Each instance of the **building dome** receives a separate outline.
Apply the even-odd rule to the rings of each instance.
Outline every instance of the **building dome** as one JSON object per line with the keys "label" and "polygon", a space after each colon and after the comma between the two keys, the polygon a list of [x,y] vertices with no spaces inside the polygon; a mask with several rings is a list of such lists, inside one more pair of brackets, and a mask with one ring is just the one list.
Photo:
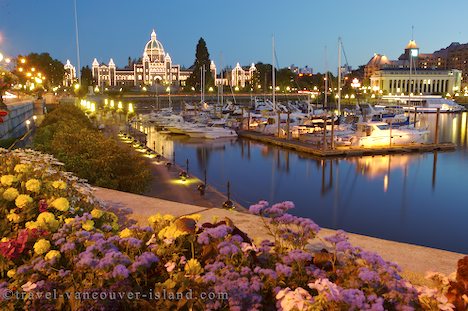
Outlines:
{"label": "building dome", "polygon": [[146,54],[151,62],[159,62],[163,63],[164,62],[165,54],[163,46],[156,38],[156,34],[154,30],[153,31],[151,35],[151,40],[145,45],[144,54],[145,55]]}
{"label": "building dome", "polygon": [[388,65],[391,63],[389,59],[384,55],[378,54],[374,54],[373,58],[368,62],[367,66],[371,66],[380,67],[384,65]]}
{"label": "building dome", "polygon": [[417,49],[418,47],[415,41],[414,40],[410,40],[406,47],[406,49]]}

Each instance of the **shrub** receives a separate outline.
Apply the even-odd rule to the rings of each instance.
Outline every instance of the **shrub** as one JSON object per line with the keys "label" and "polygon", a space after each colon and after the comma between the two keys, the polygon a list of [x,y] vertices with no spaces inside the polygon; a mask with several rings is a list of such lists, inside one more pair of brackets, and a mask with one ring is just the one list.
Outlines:
{"label": "shrub", "polygon": [[142,193],[148,185],[151,177],[147,162],[136,154],[130,147],[119,143],[115,139],[107,137],[95,129],[90,121],[83,112],[76,107],[65,105],[56,109],[47,116],[39,129],[34,139],[34,146],[38,150],[52,154],[65,164],[65,168],[94,185],[119,190],[138,193]]}

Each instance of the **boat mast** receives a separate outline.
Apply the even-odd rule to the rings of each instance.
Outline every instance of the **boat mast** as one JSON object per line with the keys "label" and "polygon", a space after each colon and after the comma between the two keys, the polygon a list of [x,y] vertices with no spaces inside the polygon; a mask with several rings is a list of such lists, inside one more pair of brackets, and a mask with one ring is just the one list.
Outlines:
{"label": "boat mast", "polygon": [[327,98],[328,88],[328,75],[327,58],[326,56],[327,52],[327,48],[325,45],[325,83],[324,100],[324,109],[327,105],[327,101],[329,99]]}
{"label": "boat mast", "polygon": [[341,113],[341,37],[339,37],[338,40],[338,115],[342,114]]}
{"label": "boat mast", "polygon": [[275,74],[275,43],[274,36],[272,36],[272,95],[273,107],[276,112],[276,106],[275,91],[276,87]]}

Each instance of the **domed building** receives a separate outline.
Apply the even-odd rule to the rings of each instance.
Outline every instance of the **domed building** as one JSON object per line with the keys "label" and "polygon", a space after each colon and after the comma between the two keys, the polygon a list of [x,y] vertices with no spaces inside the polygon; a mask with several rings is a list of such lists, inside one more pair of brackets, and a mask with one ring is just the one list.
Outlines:
{"label": "domed building", "polygon": [[365,78],[370,80],[370,85],[372,89],[381,91],[385,94],[445,95],[447,93],[454,93],[461,90],[462,72],[454,67],[443,66],[440,53],[425,54],[421,53],[419,47],[414,40],[410,40],[406,46],[403,53],[399,56],[397,60],[390,60],[383,55],[377,54],[368,62],[365,68]]}
{"label": "domed building", "polygon": [[146,44],[143,50],[142,58],[138,62],[134,63],[129,60],[129,64],[124,68],[117,68],[112,58],[110,60],[108,64],[101,63],[101,65],[95,57],[92,66],[93,79],[98,86],[138,86],[159,84],[172,85],[184,85],[185,81],[192,71],[182,71],[179,65],[173,64],[170,55],[166,53],[161,42],[157,40],[156,32],[153,29],[150,39]]}

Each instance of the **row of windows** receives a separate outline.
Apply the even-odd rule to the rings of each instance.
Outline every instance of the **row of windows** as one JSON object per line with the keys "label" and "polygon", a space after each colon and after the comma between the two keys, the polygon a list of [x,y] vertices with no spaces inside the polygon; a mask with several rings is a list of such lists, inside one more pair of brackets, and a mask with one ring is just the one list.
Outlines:
{"label": "row of windows", "polygon": [[448,88],[449,80],[439,80],[439,79],[431,81],[430,79],[426,80],[412,80],[410,86],[409,80],[395,80],[391,79],[393,80],[389,80],[389,93],[402,92],[408,92],[408,85],[409,87],[409,92],[420,93],[443,93],[447,92]]}

